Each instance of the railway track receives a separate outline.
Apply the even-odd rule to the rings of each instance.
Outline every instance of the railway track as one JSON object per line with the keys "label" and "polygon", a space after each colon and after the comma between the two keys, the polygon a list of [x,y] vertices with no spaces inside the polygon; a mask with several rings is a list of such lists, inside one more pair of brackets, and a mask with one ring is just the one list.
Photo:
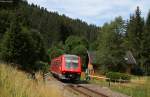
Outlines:
{"label": "railway track", "polygon": [[126,95],[124,95],[124,94],[112,91],[109,88],[105,87],[105,88],[97,86],[98,85],[90,84],[89,84],[73,83],[75,84],[68,82],[67,83],[65,82],[58,81],[58,79],[57,79],[52,76],[50,75],[52,74],[47,74],[46,77],[46,81],[47,79],[46,84],[48,85],[52,84],[56,84],[60,89],[61,92],[62,90],[62,97],[130,97]]}
{"label": "railway track", "polygon": [[66,89],[72,92],[73,94],[74,92],[74,95],[77,95],[72,97],[110,97],[104,94],[93,90],[81,85],[75,85],[69,84],[71,85],[66,85],[65,89]]}

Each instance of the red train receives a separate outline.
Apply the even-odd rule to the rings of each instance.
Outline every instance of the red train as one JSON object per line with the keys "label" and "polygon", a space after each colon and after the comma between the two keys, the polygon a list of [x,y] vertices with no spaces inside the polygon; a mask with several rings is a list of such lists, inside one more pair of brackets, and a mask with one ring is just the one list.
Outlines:
{"label": "red train", "polygon": [[51,61],[50,71],[52,74],[60,79],[65,80],[80,80],[81,70],[81,58],[79,56],[75,55],[63,54],[65,55],[62,55],[56,58]]}

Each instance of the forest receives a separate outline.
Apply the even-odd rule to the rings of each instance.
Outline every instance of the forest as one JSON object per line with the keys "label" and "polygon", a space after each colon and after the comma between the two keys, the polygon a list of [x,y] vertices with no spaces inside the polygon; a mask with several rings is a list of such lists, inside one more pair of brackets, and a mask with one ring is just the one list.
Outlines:
{"label": "forest", "polygon": [[[19,0],[18,2],[8,6],[7,4],[0,5],[0,62],[9,63],[20,68],[29,72],[41,70],[45,70],[50,65],[44,64],[50,62],[51,59],[65,53],[70,54],[75,54],[81,56],[83,60],[83,64],[86,64],[87,51],[95,52],[95,57],[93,64],[100,72],[105,73],[109,71],[122,72],[126,72],[137,75],[150,75],[150,10],[147,14],[147,17],[145,18],[141,16],[142,12],[138,6],[137,7],[128,20],[124,20],[121,16],[116,17],[116,18],[108,23],[106,23],[102,26],[97,26],[93,24],[87,24],[86,22],[79,19],[72,19],[64,15],[60,15],[56,12],[50,12],[45,8],[32,4],[31,5],[26,1]],[[129,61],[128,54],[132,57],[132,60],[135,59],[133,63]]]}

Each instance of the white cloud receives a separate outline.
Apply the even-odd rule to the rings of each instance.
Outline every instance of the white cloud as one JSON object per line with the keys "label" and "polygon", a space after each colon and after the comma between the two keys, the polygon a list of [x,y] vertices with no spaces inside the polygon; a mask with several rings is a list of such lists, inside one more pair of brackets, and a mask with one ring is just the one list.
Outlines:
{"label": "white cloud", "polygon": [[41,6],[46,8],[50,11],[58,11],[58,13],[67,15],[68,16],[74,18],[78,18],[83,20],[89,23],[95,24],[97,25],[101,25],[105,22],[108,22],[113,19],[117,16],[121,16],[125,19],[127,19],[128,18],[130,14],[134,12],[137,6],[140,6],[140,8],[142,11],[142,15],[145,17],[149,9],[150,1],[148,0],[28,0],[29,3],[33,3]]}

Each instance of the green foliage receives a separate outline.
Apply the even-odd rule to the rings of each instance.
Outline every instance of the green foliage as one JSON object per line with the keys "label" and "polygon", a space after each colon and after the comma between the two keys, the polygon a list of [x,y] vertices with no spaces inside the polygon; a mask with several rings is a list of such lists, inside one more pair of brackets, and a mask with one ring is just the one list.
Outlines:
{"label": "green foliage", "polygon": [[44,45],[42,41],[42,38],[36,34],[35,33],[33,37],[33,35],[29,33],[29,30],[20,26],[20,24],[17,19],[16,19],[12,21],[10,28],[5,34],[3,38],[3,40],[1,48],[1,59],[6,62],[11,63],[17,64],[21,67],[26,70],[37,70],[38,67],[36,66],[35,62],[43,59],[41,58],[45,56],[44,50],[45,51]]}
{"label": "green foliage", "polygon": [[85,38],[80,37],[76,36],[69,36],[66,40],[65,42],[66,50],[67,53],[75,54],[81,56],[83,63],[83,64],[87,63],[84,61],[86,61],[86,57],[87,53],[88,43]]}
{"label": "green foliage", "polygon": [[144,58],[144,69],[146,74],[150,75],[150,41],[149,43],[150,39],[150,10],[149,13],[148,13],[145,25],[145,30],[143,36],[143,50],[142,54]]}
{"label": "green foliage", "polygon": [[[113,67],[116,67],[116,65],[123,64],[123,59],[124,61],[123,57],[125,54],[124,49],[122,45],[123,41],[123,33],[125,28],[124,26],[124,22],[121,17],[119,17],[114,20],[116,21],[112,21],[110,24],[106,24],[102,27],[101,32],[98,39],[99,42],[98,46],[97,50],[98,48],[97,55],[97,60],[100,64],[105,66],[106,70],[109,69],[114,70],[112,71],[119,71],[119,69],[117,70]],[[107,68],[110,66],[111,66],[111,68]]]}
{"label": "green foliage", "polygon": [[48,54],[50,59],[49,58],[49,62],[50,60],[59,56],[63,54],[65,54],[65,47],[61,42],[57,44],[56,44],[48,50]]}
{"label": "green foliage", "polygon": [[74,32],[72,32],[72,27],[70,25],[63,21],[64,22],[60,24],[60,40],[64,42],[62,43],[65,43],[65,41],[70,34]]}
{"label": "green foliage", "polygon": [[[25,63],[21,60],[23,59],[30,56],[32,50],[30,49],[32,49],[31,46],[32,45],[30,41],[31,41],[31,37],[27,34],[29,33],[26,33],[22,32],[21,28],[17,21],[18,20],[14,20],[11,25],[9,31],[5,33],[2,44],[2,49],[1,47],[2,53],[2,59],[7,62],[13,62],[17,64],[20,64]],[[26,60],[25,62],[31,61],[30,60],[30,59],[28,60],[27,58]]]}
{"label": "green foliage", "polygon": [[42,61],[38,61],[35,63],[36,65],[37,70],[40,70],[44,73],[48,73],[49,71],[49,64]]}
{"label": "green foliage", "polygon": [[65,44],[68,51],[68,52],[72,52],[70,51],[72,50],[76,47],[80,45],[86,46],[84,47],[87,48],[88,46],[88,42],[86,41],[87,40],[81,37],[75,36],[70,36],[66,39]]}
{"label": "green foliage", "polygon": [[46,62],[47,59],[46,54],[46,50],[45,45],[43,40],[44,40],[41,34],[39,34],[41,33],[35,30],[31,30],[30,32],[32,37],[34,50],[35,54],[34,53],[34,58],[37,60],[45,60]]}
{"label": "green foliage", "polygon": [[132,52],[137,62],[136,66],[138,66],[142,69],[144,68],[147,75],[149,71],[149,62],[150,64],[149,57],[149,49],[150,45],[148,41],[149,41],[150,37],[149,30],[150,32],[149,25],[150,15],[148,14],[145,24],[144,26],[144,18],[141,17],[141,12],[138,6],[135,12],[135,13],[136,14],[131,15],[130,20],[128,20],[125,26],[125,22],[119,17],[117,18],[109,24],[107,22],[100,30],[100,31],[97,42],[94,43],[98,43],[97,52],[97,60],[101,66],[98,66],[106,70],[103,71],[109,71],[107,70],[125,72],[130,68],[134,68],[135,66],[134,64],[130,67],[129,68],[124,59],[125,54],[128,50]]}
{"label": "green foliage", "polygon": [[108,72],[107,74],[106,72],[106,77],[111,79],[110,80],[110,81],[119,82],[126,82],[130,81],[131,77],[130,75],[122,73],[116,72]]}
{"label": "green foliage", "polygon": [[130,20],[127,26],[127,31],[128,45],[127,43],[128,49],[132,51],[133,55],[137,60],[137,64],[139,65],[143,65],[144,63],[144,58],[142,54],[143,50],[143,42],[144,26],[144,20],[141,16],[141,12],[139,8],[138,6],[135,12],[135,14],[130,17]]}
{"label": "green foliage", "polygon": [[[16,13],[18,18],[19,18],[19,21],[22,25],[32,29],[36,29],[37,31],[41,33],[42,37],[44,37],[44,42],[46,46],[46,48],[50,48],[55,42],[63,41],[63,43],[64,43],[68,36],[73,35],[82,36],[88,40],[88,41],[93,42],[97,37],[97,29],[99,28],[94,25],[89,25],[86,23],[78,19],[72,19],[64,15],[60,15],[56,12],[50,12],[46,9],[33,4],[30,5],[26,2],[28,1],[24,1],[20,0],[23,2],[18,3],[19,5],[17,9],[13,10],[9,10],[5,9],[1,10],[0,11],[0,33],[3,29],[1,37],[6,30],[7,26],[8,28],[10,23],[9,22],[13,19],[11,18],[13,13]],[[1,25],[2,22],[3,25]]]}
{"label": "green foliage", "polygon": [[0,10],[0,40],[1,40],[3,35],[6,31],[7,29],[10,25],[10,19],[12,19],[11,16],[11,12],[4,10]]}
{"label": "green foliage", "polygon": [[[150,43],[147,41],[150,41],[150,33],[149,35],[150,30],[149,28],[150,24],[149,22],[150,18],[150,14],[148,12],[147,18],[144,25],[144,18],[141,17],[141,12],[138,6],[134,14],[130,17],[130,20],[127,26],[127,39],[128,43],[127,44],[127,48],[132,51],[133,55],[136,59],[137,63],[137,65],[133,67],[133,69],[136,68],[141,68],[142,71],[144,69],[147,75],[149,72],[149,67],[150,69],[149,63],[150,65],[150,59],[149,61],[150,57],[149,55],[150,47]],[[137,73],[139,76],[138,72]]]}
{"label": "green foliage", "polygon": [[84,55],[88,52],[86,52],[87,50],[85,46],[83,45],[79,45],[75,47],[74,47],[71,52],[74,54],[79,55]]}
{"label": "green foliage", "polygon": [[[81,36],[82,36],[87,39],[91,41],[94,41],[96,37],[98,27],[97,27],[94,25],[91,26],[84,22],[78,19],[75,20],[68,17],[64,15],[60,16],[58,13],[54,12],[49,12],[44,8],[40,8],[39,6],[35,5],[29,5],[25,3],[22,3],[18,10],[20,18],[21,19],[23,24],[29,26],[31,28],[38,30],[44,38],[44,41],[46,45],[46,48],[50,48],[53,44],[54,43],[61,41],[64,43],[68,36],[72,35]],[[91,35],[89,39],[88,37],[89,33]]]}

